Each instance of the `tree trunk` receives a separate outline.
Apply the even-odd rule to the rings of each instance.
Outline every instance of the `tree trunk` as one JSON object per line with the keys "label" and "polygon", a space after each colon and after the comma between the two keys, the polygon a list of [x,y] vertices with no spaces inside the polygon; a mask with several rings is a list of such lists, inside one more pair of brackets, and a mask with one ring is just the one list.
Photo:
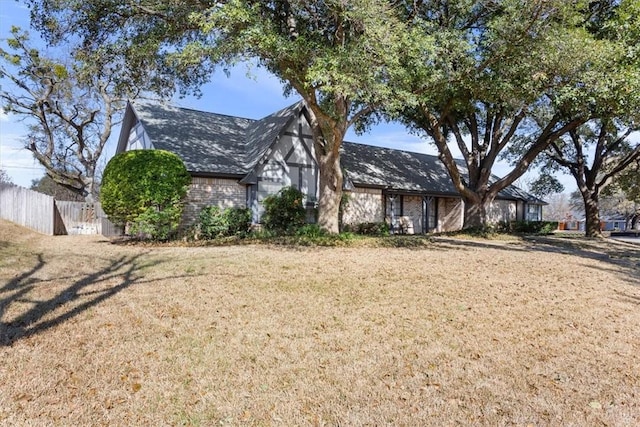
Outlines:
{"label": "tree trunk", "polygon": [[342,196],[343,176],[340,164],[338,150],[332,150],[327,154],[320,156],[319,161],[319,191],[318,214],[318,224],[320,228],[330,233],[335,234],[339,233],[339,215],[340,201]]}
{"label": "tree trunk", "polygon": [[602,234],[600,222],[598,204],[598,194],[583,194],[584,203],[585,207],[585,233],[586,237],[602,237]]}
{"label": "tree trunk", "polygon": [[96,189],[95,188],[95,181],[93,177],[85,177],[83,181],[85,184],[84,191],[85,195],[84,193],[85,202],[89,203],[93,203],[95,200]]}
{"label": "tree trunk", "polygon": [[463,229],[476,228],[486,228],[489,224],[489,219],[488,214],[494,198],[486,194],[485,195],[474,197],[463,197],[464,203],[464,218]]}

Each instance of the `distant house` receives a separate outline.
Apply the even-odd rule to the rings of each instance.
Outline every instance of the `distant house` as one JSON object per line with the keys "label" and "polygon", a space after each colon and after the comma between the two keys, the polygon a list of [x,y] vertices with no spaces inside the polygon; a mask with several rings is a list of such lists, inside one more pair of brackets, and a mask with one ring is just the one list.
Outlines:
{"label": "distant house", "polygon": [[[258,224],[263,213],[262,200],[285,186],[293,186],[304,192],[310,212],[316,206],[318,195],[318,171],[305,104],[301,101],[259,120],[229,116],[159,104],[143,103],[128,103],[116,153],[134,149],[164,149],[181,157],[192,177],[184,217],[185,225],[194,222],[201,208],[210,205],[224,207],[249,207],[253,213],[253,221]],[[388,221],[395,232],[416,233],[457,230],[463,226],[463,201],[453,186],[445,168],[435,156],[348,142],[343,143],[341,158],[345,177],[344,190],[349,196],[349,202],[343,216],[344,224]],[[499,194],[490,211],[491,221],[526,220],[541,220],[544,202],[511,185]]]}
{"label": "distant house", "polygon": [[602,231],[627,231],[627,219],[623,217],[614,218],[605,218],[600,221]]}

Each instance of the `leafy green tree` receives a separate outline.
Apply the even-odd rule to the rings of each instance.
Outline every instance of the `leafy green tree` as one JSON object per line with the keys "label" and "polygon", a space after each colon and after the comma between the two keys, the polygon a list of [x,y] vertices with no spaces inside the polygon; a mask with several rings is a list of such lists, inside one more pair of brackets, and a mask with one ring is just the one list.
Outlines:
{"label": "leafy green tree", "polygon": [[611,186],[614,191],[617,190],[623,192],[626,199],[634,202],[640,204],[640,158],[638,158],[625,169],[622,172],[615,176]]}
{"label": "leafy green tree", "polygon": [[553,175],[546,173],[544,173],[540,175],[539,174],[538,178],[529,183],[528,192],[542,199],[550,195],[564,192],[564,185]]}
{"label": "leafy green tree", "polygon": [[178,229],[183,209],[183,200],[191,179],[181,159],[173,153],[161,150],[131,150],[116,155],[109,162],[104,170],[101,192],[102,208],[113,223],[120,225],[130,225],[131,234],[150,237],[155,240],[169,240]]}
{"label": "leafy green tree", "polygon": [[[587,2],[567,2],[559,0],[525,2],[520,0],[455,2],[435,1],[404,2],[408,16],[413,24],[412,33],[414,42],[407,51],[406,75],[397,82],[412,95],[401,115],[403,121],[416,131],[429,137],[434,143],[454,185],[465,202],[465,228],[487,225],[489,206],[499,192],[521,177],[540,153],[552,143],[597,115],[597,107],[603,107],[613,98],[622,99],[624,91],[633,85],[623,85],[616,62],[620,57],[618,46],[586,30],[585,25],[594,19],[594,12],[587,8]],[[491,175],[497,160],[508,150],[512,151],[512,168],[503,178],[495,179]],[[462,154],[463,165],[456,161],[453,146]],[[611,79],[617,86],[613,94],[606,83]]]}
{"label": "leafy green tree", "polygon": [[41,178],[32,180],[30,189],[45,194],[52,196],[57,200],[66,201],[81,201],[86,200],[81,195],[57,183],[49,175],[45,175]]}
{"label": "leafy green tree", "polygon": [[123,75],[121,66],[108,62],[107,55],[98,60],[80,55],[64,58],[47,57],[30,43],[28,34],[17,27],[12,27],[12,37],[6,41],[8,49],[0,49],[0,76],[9,83],[0,89],[0,100],[5,110],[25,120],[29,129],[25,139],[25,146],[45,169],[47,176],[60,185],[88,200],[97,195],[97,184],[96,180],[97,166],[114,125],[120,121],[125,104],[126,92],[120,79]]}
{"label": "leafy green tree", "polygon": [[132,2],[125,0],[30,0],[36,24],[55,42],[70,32],[82,38],[82,48],[94,51],[107,48],[124,53],[128,67],[136,71],[140,79],[152,82],[159,93],[170,93],[178,86],[183,92],[196,91],[199,86],[210,79],[214,70],[241,60],[253,60],[282,80],[286,93],[296,92],[306,101],[308,118],[313,136],[315,155],[319,165],[319,225],[328,232],[338,233],[338,214],[342,191],[343,176],[340,164],[340,149],[345,133],[352,126],[361,131],[375,118],[374,109],[383,100],[395,99],[385,81],[399,63],[397,59],[404,31],[392,3],[380,0],[327,1],[289,0],[258,1],[254,0],[163,2],[148,0]]}
{"label": "leafy green tree", "polygon": [[[553,141],[542,157],[546,169],[563,168],[573,176],[584,204],[586,235],[590,237],[601,236],[600,223],[600,198],[602,193],[618,175],[640,159],[640,141],[631,139],[629,135],[640,130],[640,23],[640,2],[634,1],[591,2],[586,26],[589,35],[597,41],[603,56],[602,64],[608,68],[592,72],[594,82],[591,88],[587,87],[571,98],[572,104],[559,106],[555,109],[567,117],[588,116],[593,117],[579,127],[571,130],[564,136]],[[589,113],[584,115],[576,106]],[[609,196],[613,196],[615,192],[609,192]]]}
{"label": "leafy green tree", "polygon": [[601,236],[600,223],[600,197],[602,192],[616,176],[640,159],[640,142],[634,143],[629,141],[628,136],[635,128],[620,129],[612,120],[598,120],[573,131],[565,138],[553,142],[544,156],[556,165],[569,171],[576,181],[578,189],[584,203],[585,217],[585,232],[588,237],[594,237]]}

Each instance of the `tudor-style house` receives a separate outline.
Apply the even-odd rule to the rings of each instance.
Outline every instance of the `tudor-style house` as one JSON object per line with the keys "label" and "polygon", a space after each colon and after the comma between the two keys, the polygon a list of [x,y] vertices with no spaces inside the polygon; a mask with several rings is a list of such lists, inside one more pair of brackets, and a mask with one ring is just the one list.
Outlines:
{"label": "tudor-style house", "polygon": [[[193,179],[188,193],[183,221],[186,226],[193,223],[203,207],[211,205],[225,207],[249,207],[253,213],[253,222],[259,223],[263,211],[262,204],[264,198],[286,186],[293,186],[305,193],[308,208],[314,207],[318,196],[318,169],[314,153],[311,132],[306,116],[306,105],[301,101],[258,120],[230,116],[152,103],[128,103],[126,110],[116,152],[137,149],[161,149],[175,153],[181,158]],[[409,234],[458,230],[463,226],[464,202],[455,190],[445,169],[436,156],[353,143],[343,142],[341,161],[345,176],[344,189],[350,198],[342,218],[345,224],[388,221],[393,231]],[[540,220],[544,202],[511,185],[497,196],[490,213],[492,221]]]}

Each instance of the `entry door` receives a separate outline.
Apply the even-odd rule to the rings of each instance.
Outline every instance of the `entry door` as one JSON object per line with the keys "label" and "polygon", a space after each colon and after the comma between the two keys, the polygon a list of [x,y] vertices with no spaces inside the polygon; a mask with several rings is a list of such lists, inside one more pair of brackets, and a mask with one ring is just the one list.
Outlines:
{"label": "entry door", "polygon": [[423,212],[424,216],[423,223],[425,226],[423,232],[426,233],[432,230],[437,228],[437,198],[430,196],[424,196],[423,199]]}

